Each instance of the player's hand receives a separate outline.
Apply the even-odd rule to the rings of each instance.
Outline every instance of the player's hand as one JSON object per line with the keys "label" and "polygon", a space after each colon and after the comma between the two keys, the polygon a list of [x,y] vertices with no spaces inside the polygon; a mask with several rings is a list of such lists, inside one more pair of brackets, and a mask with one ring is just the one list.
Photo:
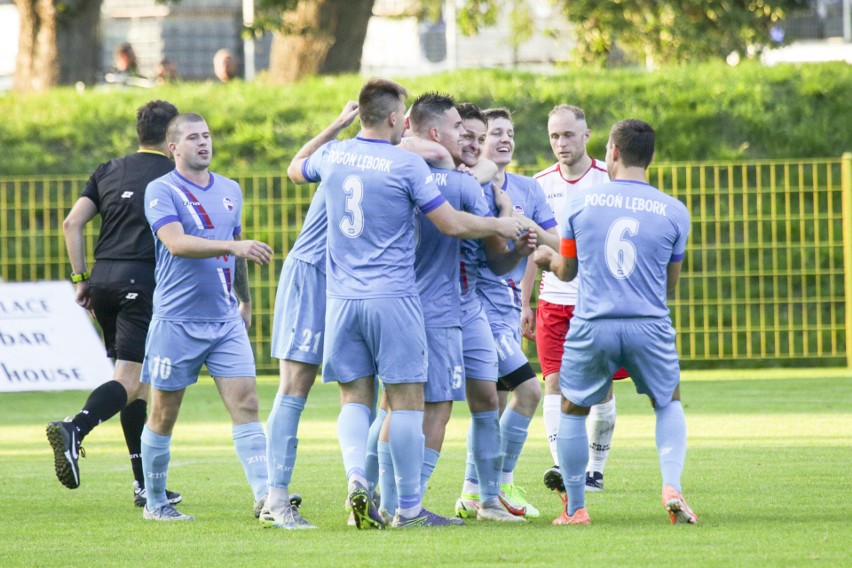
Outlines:
{"label": "player's hand", "polygon": [[338,117],[336,121],[342,130],[352,124],[358,115],[358,103],[350,100],[346,104]]}
{"label": "player's hand", "polygon": [[533,262],[541,269],[547,271],[551,271],[551,261],[556,256],[556,252],[551,248],[545,245],[540,245],[533,254],[532,257]]}
{"label": "player's hand", "polygon": [[252,318],[252,302],[239,302],[239,311],[240,315],[244,322],[247,330],[251,328]]}
{"label": "player's hand", "polygon": [[463,163],[460,163],[455,169],[459,172],[468,174],[475,177],[475,175],[467,165]]}
{"label": "player's hand", "polygon": [[269,263],[274,253],[272,248],[265,243],[259,241],[249,240],[241,240],[232,242],[233,254],[239,258],[244,258],[257,264],[261,265],[265,265]]}
{"label": "player's hand", "polygon": [[511,216],[507,217],[495,218],[497,234],[501,237],[508,240],[516,240],[520,235],[524,228],[521,222],[515,216]]}
{"label": "player's hand", "polygon": [[521,236],[515,240],[515,249],[516,253],[523,257],[529,256],[535,252],[537,245],[537,234],[535,228],[530,228],[521,234]]}
{"label": "player's hand", "polygon": [[535,332],[535,327],[536,321],[534,311],[528,306],[524,306],[521,311],[521,332],[524,338],[533,341],[536,339]]}
{"label": "player's hand", "polygon": [[500,216],[505,216],[510,215],[513,211],[513,205],[510,197],[507,192],[492,183],[495,205]]}
{"label": "player's hand", "polygon": [[76,289],[75,302],[85,309],[91,312],[92,308],[91,290],[86,280],[76,283]]}
{"label": "player's hand", "polygon": [[527,217],[523,214],[518,211],[513,212],[513,216],[517,218],[522,224],[525,229],[534,230],[539,229],[539,226],[531,219]]}

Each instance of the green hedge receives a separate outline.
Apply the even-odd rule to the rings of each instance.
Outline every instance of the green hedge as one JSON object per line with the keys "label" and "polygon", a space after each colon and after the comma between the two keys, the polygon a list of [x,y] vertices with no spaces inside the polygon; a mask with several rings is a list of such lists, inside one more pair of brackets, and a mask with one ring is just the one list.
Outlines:
{"label": "green hedge", "polygon": [[[413,95],[430,89],[453,93],[461,101],[471,101],[486,106],[507,106],[515,112],[518,163],[530,166],[552,162],[545,129],[547,112],[557,103],[568,102],[585,108],[593,132],[589,152],[602,158],[607,130],[615,120],[631,117],[647,120],[658,130],[658,160],[667,161],[837,156],[852,149],[848,129],[844,125],[852,114],[852,66],[845,63],[766,67],[751,63],[733,68],[719,64],[666,69],[654,72],[634,70],[574,70],[548,75],[488,70],[470,70],[400,80]],[[100,162],[135,148],[134,112],[137,107],[154,97],[170,100],[182,110],[198,112],[206,117],[216,138],[215,170],[273,170],[285,167],[299,146],[333,119],[347,99],[356,97],[363,78],[352,76],[315,78],[282,88],[261,83],[189,83],[147,90],[59,89],[42,94],[24,96],[10,93],[0,96],[0,147],[4,149],[0,175],[88,173]]]}

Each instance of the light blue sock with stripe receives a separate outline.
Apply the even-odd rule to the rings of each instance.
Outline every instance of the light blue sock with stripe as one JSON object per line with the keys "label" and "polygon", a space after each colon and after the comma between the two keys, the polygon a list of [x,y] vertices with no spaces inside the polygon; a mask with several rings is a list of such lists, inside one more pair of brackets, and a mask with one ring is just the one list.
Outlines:
{"label": "light blue sock with stripe", "polygon": [[500,420],[501,434],[501,438],[502,442],[501,449],[503,459],[502,464],[502,473],[509,474],[513,472],[523,449],[526,440],[528,435],[528,429],[532,418],[523,415],[514,411],[510,408],[506,408]]}
{"label": "light blue sock with stripe", "polygon": [[237,425],[233,425],[232,430],[233,440],[237,455],[243,467],[247,479],[254,495],[254,500],[258,501],[266,496],[268,489],[268,483],[266,438],[260,421]]}
{"label": "light blue sock with stripe", "polygon": [[586,416],[561,413],[557,437],[557,450],[560,468],[568,497],[567,510],[569,516],[574,514],[578,509],[585,507],[585,469],[588,462],[589,449],[586,427]]}
{"label": "light blue sock with stripe", "polygon": [[687,441],[687,432],[684,412],[680,401],[672,401],[663,408],[655,407],[656,421],[656,442],[659,458],[663,485],[670,485],[679,492],[681,491],[681,476],[685,461]]}
{"label": "light blue sock with stripe", "polygon": [[149,510],[154,510],[168,504],[168,500],[166,496],[166,486],[168,470],[170,459],[170,446],[171,436],[162,436],[155,433],[145,426],[141,436],[141,457],[147,495],[147,506]]}
{"label": "light blue sock with stripe", "polygon": [[422,506],[422,498],[420,488],[421,473],[424,457],[423,411],[409,410],[393,410],[390,415],[389,442],[396,481],[400,515],[411,517],[418,514]]}
{"label": "light blue sock with stripe", "polygon": [[267,423],[268,442],[267,449],[267,462],[269,485],[274,487],[287,489],[291,480],[296,459],[298,442],[297,433],[301,415],[305,407],[306,402],[304,398],[278,394],[275,398]]}

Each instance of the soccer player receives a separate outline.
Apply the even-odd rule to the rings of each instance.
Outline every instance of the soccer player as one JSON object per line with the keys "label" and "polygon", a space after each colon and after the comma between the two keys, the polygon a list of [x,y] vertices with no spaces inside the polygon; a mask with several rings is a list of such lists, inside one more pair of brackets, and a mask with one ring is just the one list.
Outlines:
{"label": "soccer player", "polygon": [[156,239],[156,282],[153,317],[147,338],[141,381],[152,385],[152,410],[142,435],[142,462],[148,486],[148,500],[143,513],[144,519],[160,521],[186,521],[194,517],[180,513],[167,501],[165,491],[172,433],[186,388],[197,381],[202,364],[206,364],[232,420],[235,449],[251,487],[255,502],[255,516],[259,515],[267,490],[266,440],[258,415],[254,360],[247,331],[251,323],[251,303],[246,260],[266,266],[274,253],[266,243],[241,239],[242,190],[236,182],[208,171],[214,150],[208,126],[201,116],[187,112],[170,121],[167,138],[177,166],[174,171],[149,183],[145,193],[146,215]]}
{"label": "soccer player", "polygon": [[349,500],[359,529],[383,528],[386,524],[369,498],[365,476],[366,447],[376,373],[382,378],[391,410],[389,421],[389,442],[396,476],[399,507],[393,521],[394,527],[450,525],[450,521],[422,508],[419,480],[423,462],[423,383],[426,379],[426,343],[422,312],[414,278],[414,209],[415,205],[442,231],[453,236],[482,237],[496,233],[512,239],[520,233],[521,225],[515,218],[485,219],[454,210],[440,192],[424,160],[397,147],[404,127],[406,90],[396,83],[381,79],[368,80],[359,95],[358,107],[362,130],[355,139],[328,142],[304,160],[296,160],[288,171],[299,168],[302,180],[323,183],[328,220],[326,341],[323,381],[339,383],[342,407],[338,421],[338,431],[348,483]]}
{"label": "soccer player", "polygon": [[634,119],[620,121],[611,128],[607,144],[606,165],[613,182],[573,192],[565,206],[560,254],[545,246],[535,251],[535,263],[567,282],[579,275],[579,296],[566,340],[560,378],[563,400],[557,443],[559,460],[568,496],[564,511],[552,524],[590,524],[585,505],[584,475],[589,449],[585,422],[591,406],[602,400],[612,388],[612,374],[622,366],[630,371],[638,393],[649,395],[656,415],[656,441],[662,476],[662,501],[673,523],[697,523],[698,518],[687,505],[681,492],[681,477],[686,451],[686,425],[680,398],[680,369],[666,296],[678,283],[690,225],[689,212],[680,201],[647,184],[647,169],[654,156],[655,133],[650,124]]}
{"label": "soccer player", "polygon": [[[537,312],[534,317],[530,305],[530,298],[535,279],[536,265],[529,262],[521,289],[522,301],[522,331],[525,337],[535,342],[545,384],[543,407],[543,419],[554,466],[545,472],[544,479],[547,487],[564,497],[564,487],[556,453],[556,439],[559,422],[561,398],[559,386],[559,374],[565,338],[577,300],[577,283],[563,282],[547,271],[543,271]],[[551,148],[558,162],[533,176],[542,188],[558,223],[562,223],[565,204],[570,196],[577,190],[609,182],[606,166],[588,155],[586,147],[590,134],[583,110],[575,106],[562,104],[555,107],[548,115],[548,131]],[[600,403],[593,406],[589,419],[590,457],[586,477],[586,491],[602,491],[604,467],[608,456],[616,420],[615,399],[611,391]],[[620,369],[615,375],[616,380],[627,377],[627,373]]]}
{"label": "soccer player", "polygon": [[[264,509],[259,517],[264,526],[294,530],[316,528],[302,517],[298,509],[299,499],[291,503],[289,485],[296,460],[299,422],[323,356],[323,337],[325,326],[326,296],[325,258],[327,222],[323,187],[319,186],[313,197],[299,235],[286,257],[280,276],[275,303],[272,336],[272,356],[279,359],[279,386],[267,423],[267,461],[269,489]],[[332,124],[300,148],[293,160],[303,161],[325,143],[334,139],[353,122],[358,112],[357,102],[349,101]]]}
{"label": "soccer player", "polygon": [[[541,390],[538,377],[523,352],[521,345],[521,300],[520,285],[527,265],[526,258],[522,258],[520,263],[508,273],[498,276],[487,267],[483,267],[477,285],[477,294],[488,318],[498,355],[498,390],[512,391],[512,398],[500,417],[503,461],[501,471],[501,498],[506,508],[514,514],[529,517],[539,517],[539,511],[526,500],[523,489],[515,485],[513,473],[527,437],[529,425],[541,399]],[[558,241],[557,224],[541,188],[534,179],[505,172],[512,159],[515,147],[513,120],[510,112],[502,107],[483,111],[488,126],[483,146],[483,155],[498,165],[498,172],[494,179],[494,185],[508,193],[516,212],[524,215],[536,224],[543,241],[555,246]],[[485,186],[487,198],[492,195],[491,183]]]}
{"label": "soccer player", "polygon": [[[107,355],[116,361],[113,378],[93,390],[81,411],[69,421],[49,423],[46,434],[54,452],[56,475],[61,483],[72,490],[80,485],[79,459],[82,441],[96,426],[119,413],[134,478],[134,504],[140,508],[146,503],[146,487],[142,469],[140,439],[146,418],[149,387],[139,382],[144,354],[144,343],[151,317],[154,286],[154,243],[144,212],[144,193],[147,183],[175,169],[166,138],[167,123],[179,113],[172,103],[155,99],[137,110],[136,123],[139,147],[136,153],[101,164],[90,177],[82,193],[63,223],[66,245],[73,271],[71,278],[76,287],[76,300],[79,305],[93,312],[103,332]],[[101,218],[100,232],[94,253],[95,261],[90,274],[87,268],[84,227],[99,214]],[[167,498],[172,505],[181,501],[181,494],[167,491]]]}
{"label": "soccer player", "polygon": [[[428,481],[438,462],[447,424],[451,415],[453,401],[465,400],[465,384],[458,288],[460,269],[460,241],[441,233],[429,219],[418,210],[416,214],[417,233],[415,263],[416,281],[423,309],[428,349],[428,377],[425,386],[425,405],[423,425],[425,440],[424,462],[421,477],[421,494],[425,492]],[[455,163],[462,164],[460,139],[466,132],[452,97],[440,93],[428,92],[418,97],[410,108],[410,122],[414,133],[419,139],[440,144],[450,153]],[[462,172],[432,167],[431,171],[442,194],[455,209],[482,216],[491,214],[479,183],[471,176]],[[388,458],[387,437],[384,432],[379,442],[379,460],[382,465],[382,507],[391,514],[394,503],[388,497],[394,490],[386,485],[393,479],[392,464]],[[517,255],[518,251],[509,250],[499,238],[491,237],[488,241],[491,247],[504,250],[505,255]],[[535,244],[535,231],[524,237],[524,245],[527,254],[531,254]]]}
{"label": "soccer player", "polygon": [[[524,517],[512,514],[500,494],[502,454],[499,415],[499,400],[497,392],[498,359],[496,348],[487,318],[476,292],[476,284],[482,266],[488,266],[494,274],[504,274],[512,269],[523,256],[516,256],[507,263],[499,262],[493,251],[482,241],[465,240],[462,244],[462,259],[460,281],[462,294],[461,307],[466,385],[466,394],[472,417],[468,433],[466,470],[461,495],[454,506],[457,517],[502,522],[523,522]],[[461,158],[465,166],[478,167],[488,122],[478,106],[463,102],[459,107],[466,133],[463,139]],[[511,200],[506,192],[499,188],[488,191],[501,215],[513,213]],[[524,218],[525,226],[529,226],[529,221]]]}

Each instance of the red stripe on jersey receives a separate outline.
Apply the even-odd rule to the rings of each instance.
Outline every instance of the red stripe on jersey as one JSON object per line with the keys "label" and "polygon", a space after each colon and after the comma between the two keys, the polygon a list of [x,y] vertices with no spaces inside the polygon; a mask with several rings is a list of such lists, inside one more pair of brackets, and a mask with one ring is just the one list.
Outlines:
{"label": "red stripe on jersey", "polygon": [[460,280],[462,291],[462,293],[466,293],[468,290],[468,280],[466,274],[465,262],[460,262]]}
{"label": "red stripe on jersey", "polygon": [[211,220],[202,205],[188,189],[181,185],[180,188],[190,200],[194,209],[201,219],[205,229],[213,229],[214,227]]}

